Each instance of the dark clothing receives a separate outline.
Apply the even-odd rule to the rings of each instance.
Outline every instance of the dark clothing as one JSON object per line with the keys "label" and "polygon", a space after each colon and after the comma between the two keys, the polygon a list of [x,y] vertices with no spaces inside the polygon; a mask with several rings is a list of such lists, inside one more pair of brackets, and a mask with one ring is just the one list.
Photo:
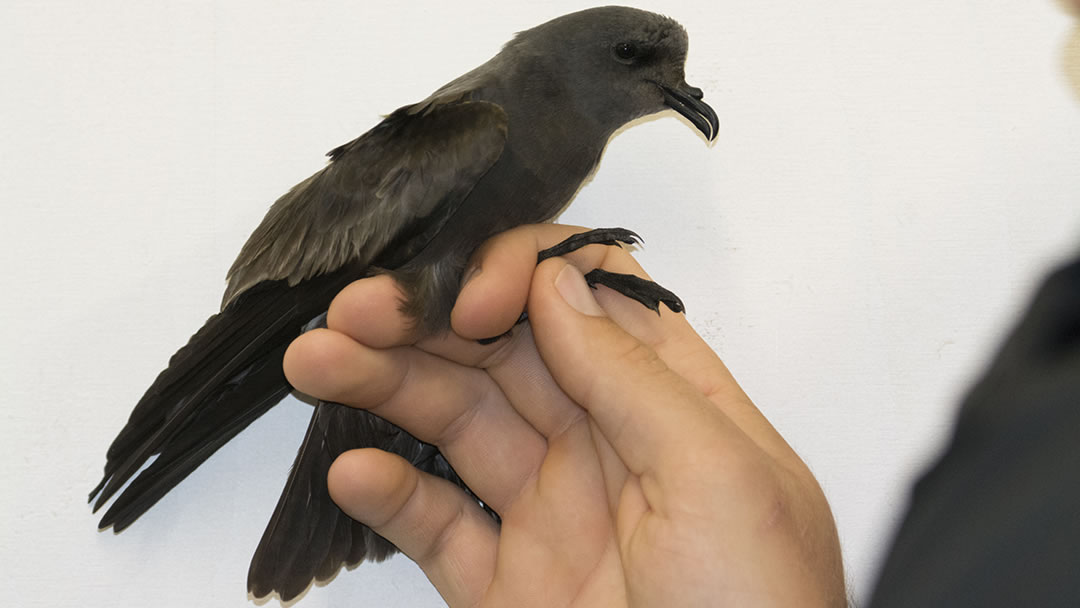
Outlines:
{"label": "dark clothing", "polygon": [[1004,345],[993,364],[964,401],[949,449],[914,487],[911,504],[885,564],[870,604],[875,608],[897,607],[1080,606],[1080,263],[1078,259],[1054,272],[1040,289],[1026,315]]}

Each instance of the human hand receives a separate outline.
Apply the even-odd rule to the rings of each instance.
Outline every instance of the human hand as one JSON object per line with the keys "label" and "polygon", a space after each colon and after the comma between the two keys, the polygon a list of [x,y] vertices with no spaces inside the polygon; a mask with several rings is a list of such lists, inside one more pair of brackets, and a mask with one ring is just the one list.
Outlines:
{"label": "human hand", "polygon": [[[576,267],[645,274],[628,253],[615,247],[591,246],[535,267],[536,253],[579,230],[570,226],[542,225],[519,228],[492,238],[475,257],[480,270],[466,283],[453,312],[453,332],[441,337],[419,337],[398,310],[399,291],[388,275],[357,281],[334,299],[325,329],[308,332],[292,343],[284,367],[293,386],[316,397],[368,409],[438,447],[473,491],[502,516],[500,527],[453,483],[420,473],[400,457],[369,448],[342,454],[330,471],[329,486],[334,500],[351,516],[366,523],[416,561],[451,606],[560,606],[669,605],[838,606],[846,603],[839,547],[829,506],[808,469],[741,390],[723,364],[682,317],[665,310],[660,316],[605,288],[589,290]],[[515,327],[511,337],[483,347],[474,339],[501,334],[527,306],[531,325]]]}

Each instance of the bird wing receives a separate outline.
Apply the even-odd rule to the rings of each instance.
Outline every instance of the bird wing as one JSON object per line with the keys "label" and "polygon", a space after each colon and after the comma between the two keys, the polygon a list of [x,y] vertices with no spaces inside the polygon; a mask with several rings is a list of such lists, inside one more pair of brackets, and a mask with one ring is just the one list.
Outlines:
{"label": "bird wing", "polygon": [[403,243],[406,237],[435,232],[502,153],[507,131],[507,116],[500,106],[489,102],[461,100],[459,95],[442,95],[399,109],[366,134],[329,152],[331,162],[323,169],[299,184],[277,201],[247,241],[230,270],[222,308],[247,289],[265,280],[285,280],[291,285],[350,263],[368,265],[394,241]]}
{"label": "bird wing", "polygon": [[409,113],[410,106],[397,111],[365,135],[331,152],[331,164],[278,199],[243,249],[231,272],[224,306],[173,357],[136,406],[108,451],[103,480],[90,494],[97,510],[155,454],[160,455],[124,492],[100,523],[119,530],[132,522],[227,441],[284,396],[290,390],[280,371],[282,353],[304,324],[325,310],[334,293],[362,273],[388,247],[406,253],[434,234],[500,156],[506,136],[506,114],[497,104],[457,99],[431,104],[421,113]]}

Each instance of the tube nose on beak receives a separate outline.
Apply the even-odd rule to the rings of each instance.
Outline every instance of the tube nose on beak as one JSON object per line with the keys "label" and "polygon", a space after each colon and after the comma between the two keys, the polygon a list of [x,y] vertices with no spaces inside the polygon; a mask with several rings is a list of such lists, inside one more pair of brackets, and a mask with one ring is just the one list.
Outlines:
{"label": "tube nose on beak", "polygon": [[719,128],[719,120],[714,110],[706,103],[702,101],[704,94],[701,89],[690,86],[684,82],[676,87],[670,87],[660,83],[656,83],[663,92],[665,104],[685,117],[711,142],[716,138]]}

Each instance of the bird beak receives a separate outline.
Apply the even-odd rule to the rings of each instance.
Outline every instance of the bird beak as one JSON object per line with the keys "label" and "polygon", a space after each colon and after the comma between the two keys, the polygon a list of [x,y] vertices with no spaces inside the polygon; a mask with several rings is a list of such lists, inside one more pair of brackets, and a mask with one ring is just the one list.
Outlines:
{"label": "bird beak", "polygon": [[687,118],[710,142],[716,138],[719,128],[719,122],[717,114],[709,105],[702,101],[704,94],[699,88],[689,86],[685,82],[676,88],[657,83],[663,92],[665,104]]}

